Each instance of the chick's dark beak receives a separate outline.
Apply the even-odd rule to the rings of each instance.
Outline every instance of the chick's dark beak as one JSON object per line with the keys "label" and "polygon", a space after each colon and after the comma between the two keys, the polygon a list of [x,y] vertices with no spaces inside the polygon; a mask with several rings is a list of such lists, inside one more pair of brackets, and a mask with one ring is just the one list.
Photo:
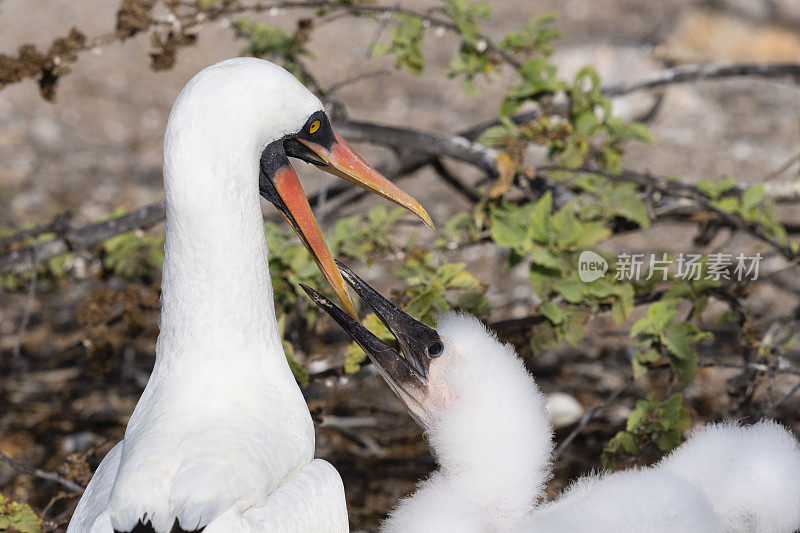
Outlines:
{"label": "chick's dark beak", "polygon": [[339,269],[347,282],[371,308],[397,339],[403,355],[399,354],[325,297],[305,285],[301,285],[315,303],[334,319],[353,339],[365,352],[395,393],[405,402],[412,414],[424,426],[423,422],[417,415],[425,411],[421,407],[427,388],[427,375],[431,360],[439,356],[444,349],[437,331],[412,318],[382,296],[345,265],[337,261]]}
{"label": "chick's dark beak", "polygon": [[425,324],[414,319],[393,304],[360,278],[354,271],[340,261],[336,260],[336,264],[347,282],[366,303],[375,311],[376,315],[392,333],[397,340],[407,363],[423,378],[427,378],[427,373],[431,358],[429,354],[431,348],[436,349],[437,343],[441,347],[441,342],[437,332]]}

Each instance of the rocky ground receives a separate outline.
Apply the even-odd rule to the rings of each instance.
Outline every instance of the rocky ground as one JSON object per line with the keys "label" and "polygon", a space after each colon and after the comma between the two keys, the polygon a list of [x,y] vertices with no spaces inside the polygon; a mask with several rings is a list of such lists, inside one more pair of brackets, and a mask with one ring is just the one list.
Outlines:
{"label": "rocky ground", "polygon": [[[0,99],[0,228],[19,228],[70,210],[76,223],[93,221],[119,208],[130,209],[161,199],[160,152],[163,131],[172,102],[185,82],[201,67],[237,54],[244,46],[224,24],[217,23],[203,31],[197,45],[181,51],[176,68],[160,73],[150,71],[146,35],[84,55],[60,85],[55,103],[43,102],[33,81],[3,88]],[[84,483],[100,457],[119,439],[151,367],[156,328],[157,293],[147,286],[127,286],[114,278],[99,283],[90,276],[36,294],[22,344],[23,362],[7,366],[0,380],[0,450],[26,464],[67,474]],[[796,61],[800,56],[800,5],[792,0],[602,0],[500,0],[491,2],[493,16],[486,29],[494,36],[536,14],[558,9],[566,37],[557,43],[555,61],[568,74],[590,62],[609,84],[635,79],[671,63],[695,61]],[[800,152],[800,90],[790,82],[729,81],[669,87],[649,125],[657,143],[631,145],[625,166],[693,179],[731,175],[738,181],[755,182],[779,172],[778,180],[798,178],[798,163],[786,165]],[[373,370],[369,368],[354,376],[319,375],[305,391],[318,423],[318,455],[331,461],[344,476],[353,530],[374,530],[386,510],[434,465],[419,431]],[[499,91],[482,83],[483,98],[474,99],[440,74],[455,45],[448,36],[427,38],[429,64],[422,77],[396,72],[348,86],[338,95],[354,118],[451,133],[495,116]],[[528,360],[544,392],[568,392],[587,410],[618,388],[629,371],[627,330],[602,315],[592,322],[586,341],[577,346],[536,354]],[[28,41],[43,47],[74,25],[90,36],[113,30],[117,3],[86,0],[0,0],[0,52],[11,53]],[[325,85],[392,64],[389,59],[367,60],[367,44],[374,36],[376,26],[340,20],[318,28],[308,45],[317,56],[308,63]],[[534,297],[522,268],[504,273],[504,258],[481,246],[455,254],[488,285],[493,321],[528,315]],[[599,466],[599,450],[626,418],[646,383],[631,388],[594,419],[558,460],[552,491],[576,474]],[[781,273],[783,284],[760,284],[748,300],[762,332],[788,318],[798,301],[797,268]],[[728,391],[734,371],[706,369],[688,393],[697,422],[736,413]],[[691,251],[693,232],[688,226],[664,226],[613,239],[605,246],[617,251]],[[425,204],[439,222],[463,207],[431,171],[423,170],[405,181],[404,187]],[[59,488],[0,464],[0,493],[29,503],[42,512]],[[0,292],[0,352],[7,356],[14,348],[27,294]],[[615,100],[616,111],[632,118],[650,107],[656,95],[645,94]],[[800,396],[783,404],[774,415],[800,432]],[[342,358],[341,344],[301,347],[300,356]],[[736,352],[736,339],[723,334],[702,349],[716,355]],[[47,509],[48,518],[67,517],[74,499],[64,496]],[[753,243],[719,236],[708,249],[735,250]],[[313,170],[302,175],[309,192],[331,183]],[[261,18],[289,28],[296,14],[280,11]],[[797,379],[776,379],[767,393],[778,399]],[[96,317],[128,313],[121,322],[102,329]],[[386,157],[380,149],[364,145],[358,149],[372,162]],[[371,281],[392,276],[391,264],[370,271]],[[797,210],[782,209],[782,221],[798,223]],[[370,198],[347,211],[362,210],[378,201]],[[562,440],[575,426],[566,425],[556,435]],[[766,266],[774,271],[784,266],[774,261]]]}

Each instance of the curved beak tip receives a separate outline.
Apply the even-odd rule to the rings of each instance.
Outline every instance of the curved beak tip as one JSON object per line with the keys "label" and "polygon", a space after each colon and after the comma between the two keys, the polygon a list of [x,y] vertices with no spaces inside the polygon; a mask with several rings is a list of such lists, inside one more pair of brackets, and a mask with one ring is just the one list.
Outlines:
{"label": "curved beak tip", "polygon": [[435,226],[430,216],[424,208],[421,208],[421,213],[417,214],[420,218],[430,229],[435,230]]}

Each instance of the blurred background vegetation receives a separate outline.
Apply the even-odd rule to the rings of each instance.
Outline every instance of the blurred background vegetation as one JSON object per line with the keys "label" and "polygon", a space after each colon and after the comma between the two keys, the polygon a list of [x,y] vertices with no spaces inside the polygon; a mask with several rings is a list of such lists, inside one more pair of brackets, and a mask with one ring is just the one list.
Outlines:
{"label": "blurred background vegetation", "polygon": [[[710,420],[773,417],[800,432],[800,355],[797,350],[800,132],[800,33],[800,9],[793,0],[527,1],[420,0],[395,4],[373,1],[124,0],[120,2],[0,0],[0,429],[0,530],[63,530],[81,491],[104,454],[119,440],[153,363],[164,238],[160,146],[168,111],[182,85],[200,68],[234,55],[255,55],[283,64],[324,100],[336,126],[374,164],[427,206],[439,228],[430,233],[402,212],[297,165],[333,252],[415,316],[431,324],[436,314],[455,307],[476,314],[519,350],[550,400],[559,444],[551,493],[587,469],[650,463],[677,445],[690,427]],[[270,207],[264,209],[273,285],[287,357],[318,424],[318,455],[332,462],[344,476],[352,530],[374,530],[383,515],[433,465],[417,428],[365,359],[299,292],[298,282],[326,288],[312,259]],[[615,279],[618,255],[640,253],[673,260],[684,254],[731,254],[735,260],[721,275],[710,275],[706,260],[696,282],[658,274],[647,280]],[[577,275],[578,256],[590,249],[611,263],[607,276],[585,284]],[[736,279],[736,255],[762,255],[757,281]],[[372,314],[363,320],[377,335],[389,336]]]}

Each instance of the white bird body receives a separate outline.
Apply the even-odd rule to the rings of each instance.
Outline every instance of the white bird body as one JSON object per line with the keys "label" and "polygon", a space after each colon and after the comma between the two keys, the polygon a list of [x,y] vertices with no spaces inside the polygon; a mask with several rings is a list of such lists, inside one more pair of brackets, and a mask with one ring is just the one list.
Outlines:
{"label": "white bird body", "polygon": [[342,481],[335,469],[323,461],[314,459],[314,428],[307,406],[287,364],[277,328],[259,198],[259,156],[268,143],[302,127],[308,115],[323,108],[320,102],[286,71],[265,61],[238,57],[205,69],[187,84],[172,109],[164,142],[164,174],[167,215],[161,323],[153,372],[129,422],[123,439],[104,459],[81,500],[68,529],[70,533],[130,531],[140,522],[150,521],[155,532],[170,532],[177,519],[183,531],[204,528],[206,533],[241,531],[347,531],[348,526]]}
{"label": "white bird body", "polygon": [[710,503],[718,519],[718,532],[769,533],[793,532],[800,529],[800,442],[785,428],[772,420],[763,420],[751,426],[741,426],[732,422],[710,424],[692,432],[688,440],[659,462],[653,469],[674,473],[701,490]]}
{"label": "white bird body", "polygon": [[735,423],[709,424],[693,432],[688,440],[651,468],[635,469],[604,475],[587,476],[576,481],[554,500],[536,509],[520,530],[532,533],[586,532],[611,533],[639,532],[666,533],[679,532],[716,533],[791,533],[800,528],[800,445],[790,432],[776,422],[765,420],[751,426],[741,426]]}
{"label": "white bird body", "polygon": [[372,308],[396,338],[404,354],[400,355],[315,291],[305,288],[314,301],[345,329],[364,350],[424,429],[439,467],[414,493],[399,502],[381,528],[388,533],[458,532],[575,533],[791,533],[800,528],[800,444],[788,430],[769,420],[745,427],[734,423],[709,425],[692,434],[688,440],[654,467],[581,477],[551,502],[541,503],[552,468],[552,429],[540,391],[511,346],[503,344],[473,316],[449,313],[438,319],[436,331],[414,320],[384,298],[346,267],[340,266],[347,281]]}
{"label": "white bird body", "polygon": [[513,531],[531,533],[713,533],[717,531],[717,519],[709,502],[701,491],[681,477],[672,473],[648,469],[632,469],[620,472],[583,477],[574,482],[554,500],[538,507],[524,523]]}

